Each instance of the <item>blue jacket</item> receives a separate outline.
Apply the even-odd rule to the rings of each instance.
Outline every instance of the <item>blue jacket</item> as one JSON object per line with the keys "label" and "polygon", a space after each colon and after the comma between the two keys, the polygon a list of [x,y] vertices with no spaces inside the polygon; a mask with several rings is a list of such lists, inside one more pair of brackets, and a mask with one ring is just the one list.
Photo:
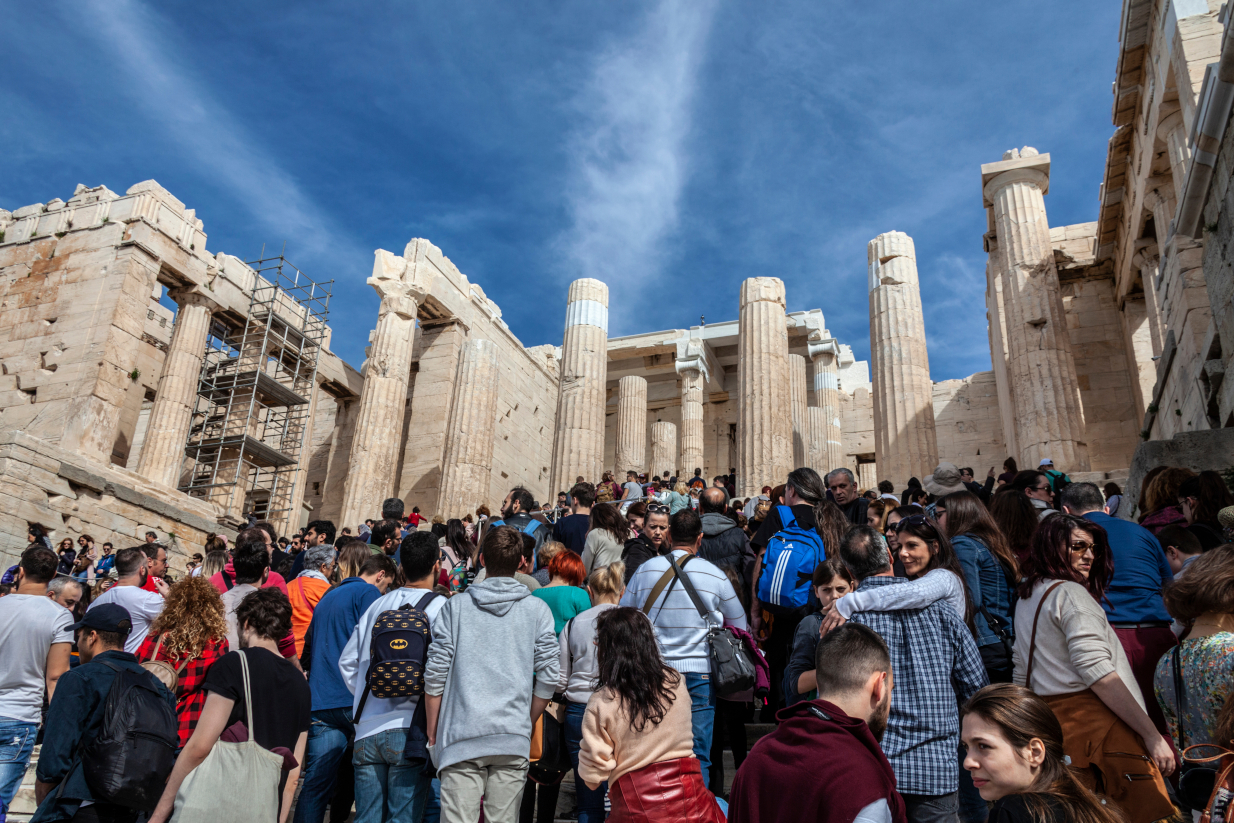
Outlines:
{"label": "blue jacket", "polygon": [[1002,566],[984,542],[972,535],[962,534],[953,538],[951,542],[962,567],[976,613],[973,618],[977,645],[982,647],[1001,643],[1000,637],[991,630],[985,617],[978,609],[984,605],[989,614],[1011,629],[1015,598],[1013,587],[1008,582]]}
{"label": "blue jacket", "polygon": [[1168,625],[1172,619],[1165,608],[1161,594],[1164,585],[1172,580],[1173,576],[1160,543],[1151,532],[1134,522],[1113,517],[1101,512],[1093,511],[1082,516],[1106,529],[1113,559],[1114,572],[1102,604],[1110,624],[1159,622]]}
{"label": "blue jacket", "polygon": [[345,647],[360,618],[371,604],[382,596],[380,590],[359,577],[349,577],[325,594],[315,608],[306,639],[306,651],[310,660],[309,683],[312,694],[312,712],[340,708],[350,710],[353,704],[353,695],[344,682],[338,668],[338,662]]}

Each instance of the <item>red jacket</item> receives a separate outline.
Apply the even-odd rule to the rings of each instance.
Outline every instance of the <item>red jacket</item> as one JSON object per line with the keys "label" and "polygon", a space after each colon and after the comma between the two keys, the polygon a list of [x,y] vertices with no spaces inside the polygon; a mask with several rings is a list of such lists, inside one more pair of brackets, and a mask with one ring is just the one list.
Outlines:
{"label": "red jacket", "polygon": [[778,823],[782,821],[810,821],[818,823],[851,823],[865,807],[885,802],[895,823],[906,823],[906,805],[896,789],[896,780],[892,768],[865,722],[851,718],[827,701],[813,700],[790,706],[776,714],[780,723],[776,730],[757,742],[735,776],[730,795],[729,823]]}

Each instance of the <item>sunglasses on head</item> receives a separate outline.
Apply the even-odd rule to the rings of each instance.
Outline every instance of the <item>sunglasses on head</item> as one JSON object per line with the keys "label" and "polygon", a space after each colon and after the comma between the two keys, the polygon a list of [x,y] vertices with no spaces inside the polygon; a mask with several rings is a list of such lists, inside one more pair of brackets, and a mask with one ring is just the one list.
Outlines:
{"label": "sunglasses on head", "polygon": [[653,503],[649,503],[646,507],[647,513],[668,513],[670,509],[667,504]]}
{"label": "sunglasses on head", "polygon": [[897,533],[908,525],[921,525],[929,523],[929,518],[923,514],[918,515],[911,515],[900,520],[896,523],[894,527]]}

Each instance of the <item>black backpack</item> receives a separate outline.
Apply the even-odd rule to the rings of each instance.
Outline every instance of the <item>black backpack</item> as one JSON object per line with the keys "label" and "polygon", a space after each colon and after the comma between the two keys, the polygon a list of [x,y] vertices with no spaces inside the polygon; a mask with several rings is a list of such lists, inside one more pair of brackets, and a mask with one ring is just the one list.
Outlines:
{"label": "black backpack", "polygon": [[366,687],[358,705],[353,722],[358,723],[369,694],[384,699],[397,699],[421,696],[424,690],[424,671],[429,644],[432,638],[429,619],[424,609],[438,594],[429,591],[417,604],[406,604],[397,609],[383,611],[377,617],[372,628],[370,644],[370,663],[365,677]]}
{"label": "black backpack", "polygon": [[94,799],[146,812],[154,811],[174,765],[179,742],[177,714],[165,698],[166,688],[146,670],[135,671],[102,659],[95,661],[111,668],[116,674],[105,701],[103,719],[98,735],[82,747],[81,756],[84,777]]}

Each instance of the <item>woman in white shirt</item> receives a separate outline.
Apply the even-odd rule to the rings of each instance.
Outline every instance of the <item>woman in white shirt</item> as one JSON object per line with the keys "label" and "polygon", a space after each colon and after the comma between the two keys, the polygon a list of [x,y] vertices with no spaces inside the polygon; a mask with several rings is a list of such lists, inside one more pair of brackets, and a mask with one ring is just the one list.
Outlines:
{"label": "woman in white shirt", "polygon": [[[1048,702],[1063,727],[1065,752],[1086,785],[1120,808],[1129,823],[1147,823],[1175,814],[1162,778],[1175,770],[1174,752],[1147,715],[1141,693],[1122,646],[1099,602],[1112,576],[1114,565],[1105,530],[1095,523],[1072,515],[1056,514],[1042,522],[1033,538],[1032,548],[1023,565],[1014,620],[1017,630],[1013,651],[1014,683],[1026,686]],[[1102,786],[1095,784],[1094,769],[1103,776]]]}
{"label": "woman in white shirt", "polygon": [[561,677],[559,690],[564,693],[567,701],[566,734],[567,746],[575,772],[575,781],[579,823],[601,823],[605,818],[604,802],[607,791],[606,783],[593,790],[588,788],[577,772],[582,733],[582,726],[587,704],[594,692],[594,685],[598,672],[595,641],[597,617],[605,611],[616,607],[624,590],[624,563],[618,562],[596,568],[587,578],[586,584],[593,606],[569,620],[559,636]]}

